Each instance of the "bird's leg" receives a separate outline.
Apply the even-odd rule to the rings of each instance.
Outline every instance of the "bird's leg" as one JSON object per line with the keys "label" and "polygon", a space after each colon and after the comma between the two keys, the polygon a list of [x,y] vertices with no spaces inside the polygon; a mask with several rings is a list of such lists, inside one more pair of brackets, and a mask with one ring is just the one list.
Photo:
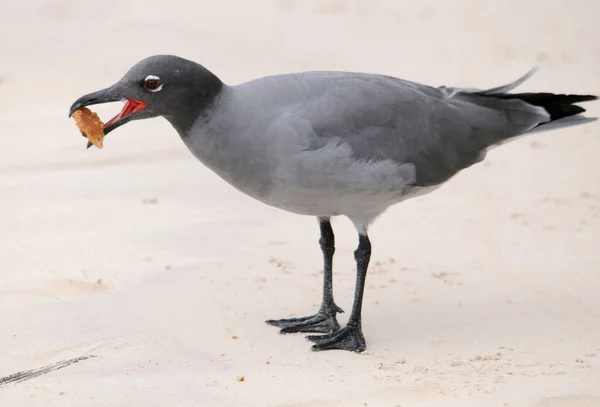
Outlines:
{"label": "bird's leg", "polygon": [[361,316],[363,295],[368,265],[370,260],[371,248],[370,241],[366,233],[359,235],[359,244],[354,254],[357,266],[357,275],[354,299],[352,311],[347,324],[343,329],[326,335],[314,335],[306,337],[316,344],[311,348],[316,351],[334,349],[339,349],[357,352],[363,352],[366,348],[366,342],[362,333]]}
{"label": "bird's leg", "polygon": [[323,294],[322,304],[318,312],[314,315],[306,317],[276,320],[268,320],[267,323],[281,328],[281,333],[296,333],[305,332],[328,333],[337,331],[340,327],[336,318],[336,313],[341,313],[344,311],[336,305],[333,298],[332,265],[333,257],[335,249],[334,235],[329,218],[319,218],[320,231],[321,235],[319,242],[323,253],[324,265]]}

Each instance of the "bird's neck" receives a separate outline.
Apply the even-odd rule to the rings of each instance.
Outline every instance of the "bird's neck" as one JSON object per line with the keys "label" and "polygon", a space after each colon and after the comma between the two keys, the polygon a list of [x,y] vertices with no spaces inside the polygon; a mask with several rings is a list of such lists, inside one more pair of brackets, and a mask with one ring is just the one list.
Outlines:
{"label": "bird's neck", "polygon": [[216,106],[219,98],[225,86],[223,82],[218,77],[207,70],[197,77],[190,86],[196,91],[177,106],[177,115],[164,116],[181,135],[188,133],[196,122],[200,119],[209,117]]}

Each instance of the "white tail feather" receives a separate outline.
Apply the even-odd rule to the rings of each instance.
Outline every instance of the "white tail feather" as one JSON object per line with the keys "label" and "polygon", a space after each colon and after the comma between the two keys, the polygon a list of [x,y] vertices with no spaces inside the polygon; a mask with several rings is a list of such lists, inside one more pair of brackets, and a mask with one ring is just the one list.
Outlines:
{"label": "white tail feather", "polygon": [[477,92],[478,93],[489,95],[506,93],[516,88],[529,79],[537,72],[539,66],[535,66],[524,75],[518,79],[508,84],[493,88]]}
{"label": "white tail feather", "polygon": [[527,134],[537,133],[562,128],[589,123],[598,120],[598,118],[575,115],[545,123],[531,129]]}

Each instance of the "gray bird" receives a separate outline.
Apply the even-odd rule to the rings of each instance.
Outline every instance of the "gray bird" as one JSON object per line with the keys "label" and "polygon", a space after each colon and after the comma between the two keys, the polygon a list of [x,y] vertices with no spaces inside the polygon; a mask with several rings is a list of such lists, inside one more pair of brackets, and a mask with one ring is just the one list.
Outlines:
{"label": "gray bird", "polygon": [[[324,260],[323,303],[314,316],[266,321],[286,333],[311,332],[324,334],[306,337],[314,343],[312,350],[340,349],[361,352],[367,349],[361,326],[361,312],[365,280],[371,253],[368,226],[389,206],[429,191],[445,182],[462,170],[482,161],[488,148],[525,134],[595,121],[579,115],[586,110],[574,104],[595,100],[597,96],[542,93],[507,93],[532,76],[534,69],[513,83],[487,90],[429,86],[384,75],[342,72],[309,72],[268,76],[233,86],[227,85],[200,64],[176,56],[159,55],[147,58],[136,64],[115,85],[79,98],[70,108],[70,113],[89,105],[117,101],[126,101],[122,111],[105,125],[106,134],[130,121],[161,116],[171,123],[193,155],[211,170],[240,191],[268,205],[298,214],[318,217],[320,228],[320,245]],[[332,291],[332,260],[334,253],[334,235],[329,218],[342,215],[349,217],[358,232],[358,246],[354,254],[357,270],[353,307],[346,326],[340,329],[335,314],[344,312],[335,304]]]}

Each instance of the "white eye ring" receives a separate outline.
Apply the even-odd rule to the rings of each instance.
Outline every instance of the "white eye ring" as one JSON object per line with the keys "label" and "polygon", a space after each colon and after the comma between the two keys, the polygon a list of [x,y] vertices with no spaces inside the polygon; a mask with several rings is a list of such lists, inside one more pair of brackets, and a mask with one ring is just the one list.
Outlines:
{"label": "white eye ring", "polygon": [[[163,85],[164,84],[160,83],[160,78],[157,76],[153,75],[149,75],[145,78],[144,83],[144,88],[149,91],[152,92],[157,92],[163,89]],[[147,86],[147,85],[149,81],[158,82],[159,86],[155,88],[151,88]]]}

